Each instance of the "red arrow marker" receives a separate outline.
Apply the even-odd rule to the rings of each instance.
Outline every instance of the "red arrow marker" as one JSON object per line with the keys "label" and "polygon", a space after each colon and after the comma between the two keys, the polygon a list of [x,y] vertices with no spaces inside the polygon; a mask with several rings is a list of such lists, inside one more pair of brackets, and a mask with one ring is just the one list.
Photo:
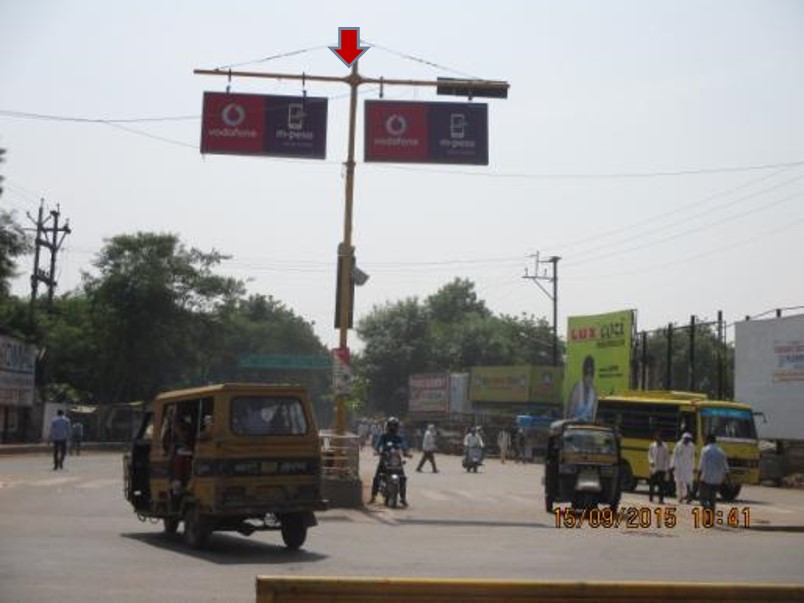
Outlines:
{"label": "red arrow marker", "polygon": [[352,65],[369,47],[363,47],[359,45],[359,27],[341,27],[339,30],[339,47],[329,47],[344,63],[347,67],[351,67]]}

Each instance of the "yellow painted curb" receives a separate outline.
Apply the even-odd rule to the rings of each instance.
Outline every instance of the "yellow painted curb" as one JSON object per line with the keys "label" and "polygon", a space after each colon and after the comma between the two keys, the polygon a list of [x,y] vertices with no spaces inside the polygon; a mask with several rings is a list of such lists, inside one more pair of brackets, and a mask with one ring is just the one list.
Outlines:
{"label": "yellow painted curb", "polygon": [[527,581],[388,578],[355,578],[258,576],[256,580],[257,603],[362,603],[404,602],[409,603],[484,602],[512,602],[527,601],[532,603],[566,601],[630,602],[641,601],[660,602],[671,601],[689,603],[744,601],[802,602],[804,598],[804,585],[708,583],[616,582]]}

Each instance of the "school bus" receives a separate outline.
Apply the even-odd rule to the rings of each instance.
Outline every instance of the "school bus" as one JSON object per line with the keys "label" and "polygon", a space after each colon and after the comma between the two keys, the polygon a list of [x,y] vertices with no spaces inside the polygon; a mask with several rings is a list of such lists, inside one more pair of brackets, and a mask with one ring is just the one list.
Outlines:
{"label": "school bus", "polygon": [[718,445],[726,452],[730,469],[731,485],[723,485],[719,493],[724,500],[731,501],[737,497],[743,484],[756,484],[759,480],[759,447],[752,409],[748,404],[708,399],[705,394],[675,391],[629,391],[619,394],[599,398],[596,416],[598,421],[615,426],[621,435],[623,463],[620,473],[622,490],[633,491],[640,480],[648,481],[649,475],[647,450],[658,430],[671,450],[684,432],[692,433],[694,439],[696,468],[706,435],[715,433]]}

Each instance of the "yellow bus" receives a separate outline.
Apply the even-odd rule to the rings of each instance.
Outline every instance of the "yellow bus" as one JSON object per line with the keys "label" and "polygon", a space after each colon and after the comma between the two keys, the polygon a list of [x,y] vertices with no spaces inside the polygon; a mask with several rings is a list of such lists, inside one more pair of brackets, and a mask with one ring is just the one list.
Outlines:
{"label": "yellow bus", "polygon": [[759,480],[759,448],[753,413],[750,405],[736,402],[709,400],[705,394],[674,391],[629,391],[599,398],[596,417],[598,421],[617,427],[622,438],[623,467],[620,473],[623,490],[633,491],[640,480],[649,480],[647,450],[658,430],[671,450],[684,432],[692,433],[696,447],[695,459],[696,465],[706,436],[713,432],[717,437],[717,442],[728,457],[732,486],[722,486],[720,493],[723,500],[732,501],[737,497],[743,484],[756,484]]}

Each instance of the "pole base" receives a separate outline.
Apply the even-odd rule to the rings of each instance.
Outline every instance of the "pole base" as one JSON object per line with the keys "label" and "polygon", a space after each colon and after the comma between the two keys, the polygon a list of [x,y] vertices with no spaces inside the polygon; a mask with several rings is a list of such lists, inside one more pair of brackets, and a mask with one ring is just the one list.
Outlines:
{"label": "pole base", "polygon": [[333,479],[324,477],[322,480],[322,492],[323,498],[327,500],[330,508],[359,508],[363,506],[363,489],[361,480],[357,479]]}

